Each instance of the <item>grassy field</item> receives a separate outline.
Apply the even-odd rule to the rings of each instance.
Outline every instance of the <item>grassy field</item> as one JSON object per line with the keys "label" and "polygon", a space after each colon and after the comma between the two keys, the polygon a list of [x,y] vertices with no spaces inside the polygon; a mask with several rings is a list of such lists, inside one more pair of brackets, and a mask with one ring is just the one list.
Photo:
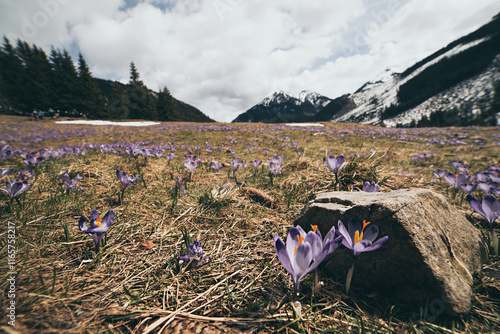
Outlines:
{"label": "grassy field", "polygon": [[[307,275],[300,284],[300,294],[304,320],[295,320],[291,308],[292,286],[290,277],[276,256],[273,240],[276,231],[283,239],[302,208],[319,191],[334,190],[334,175],[323,163],[323,157],[332,154],[346,154],[346,163],[340,174],[342,191],[360,190],[365,181],[377,181],[384,192],[405,187],[429,188],[446,195],[451,203],[465,212],[472,223],[488,235],[486,222],[472,212],[461,191],[454,199],[447,181],[436,182],[432,172],[438,168],[452,170],[451,160],[463,160],[475,173],[500,162],[500,128],[461,128],[391,129],[351,124],[324,123],[322,127],[293,127],[275,124],[169,123],[148,127],[60,125],[51,120],[34,121],[18,117],[0,116],[0,143],[23,152],[58,152],[62,157],[48,158],[34,168],[33,186],[15,198],[10,209],[7,193],[0,194],[0,235],[1,296],[0,324],[5,331],[15,333],[157,333],[172,333],[179,327],[205,326],[204,332],[307,333],[484,333],[500,331],[500,269],[498,257],[491,256],[484,272],[475,277],[473,309],[465,318],[454,318],[426,310],[424,305],[404,305],[381,295],[374,297],[353,286],[348,296],[344,292],[344,284],[319,274],[325,285],[315,296],[310,296],[314,275]],[[112,208],[117,216],[105,236],[99,253],[95,255],[93,239],[79,230],[78,221],[82,215],[89,217],[92,208],[103,214]],[[8,280],[8,221],[15,229],[15,327],[8,326],[7,309],[11,285]],[[210,262],[194,269],[176,260],[194,239],[199,239]],[[65,193],[61,177],[65,171],[72,177],[82,175],[80,186],[86,191]],[[18,153],[12,159],[0,160],[0,168],[15,168],[5,179],[11,180],[20,169],[28,166]],[[142,177],[126,189],[120,202],[121,185],[116,176],[117,168]],[[285,156],[284,167],[271,183],[267,160],[276,154]],[[188,150],[203,160],[191,176],[183,163]],[[177,176],[186,180],[186,196],[175,195],[174,188]],[[127,154],[133,147],[164,154],[160,157]],[[246,160],[246,168],[232,172],[230,161],[236,157]],[[258,190],[248,191],[235,184],[221,191],[222,185],[236,182]],[[212,158],[225,165],[217,172],[209,167]],[[264,163],[256,171],[249,163],[256,158]],[[435,155],[419,160],[411,157],[431,151]],[[78,147],[84,154],[60,154]],[[170,161],[166,156],[173,148],[175,157]]]}

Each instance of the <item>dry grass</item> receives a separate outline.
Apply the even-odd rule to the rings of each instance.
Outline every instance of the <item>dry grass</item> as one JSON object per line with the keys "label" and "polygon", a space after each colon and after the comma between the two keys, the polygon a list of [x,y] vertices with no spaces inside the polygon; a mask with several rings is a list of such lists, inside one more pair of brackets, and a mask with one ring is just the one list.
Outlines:
{"label": "dry grass", "polygon": [[[407,130],[406,136],[415,137],[415,141],[397,140],[401,133],[368,126],[333,124],[314,130],[271,125],[248,125],[208,124],[209,130],[197,124],[169,124],[165,127],[140,128],[59,126],[51,122],[25,122],[17,118],[1,117],[0,129],[5,141],[13,147],[34,150],[65,145],[102,144],[128,141],[155,144],[177,143],[176,158],[169,163],[166,158],[137,158],[91,151],[77,158],[69,156],[45,162],[37,167],[35,185],[14,204],[13,213],[8,210],[6,196],[1,196],[1,265],[5,269],[7,259],[6,228],[8,220],[16,224],[16,328],[6,325],[5,306],[0,311],[4,328],[24,333],[149,333],[204,332],[293,333],[364,332],[461,333],[497,331],[500,327],[499,308],[500,288],[498,259],[492,257],[482,273],[476,277],[473,310],[466,318],[452,318],[427,312],[427,317],[409,318],[419,312],[420,305],[403,305],[382,296],[368,296],[360,290],[348,296],[343,293],[343,283],[324,277],[325,285],[317,295],[311,296],[311,277],[306,277],[301,284],[300,294],[305,321],[295,321],[291,306],[291,280],[275,255],[271,236],[276,232],[283,237],[292,225],[294,218],[317,191],[334,190],[333,177],[323,164],[322,156],[343,153],[349,159],[341,172],[344,190],[360,189],[364,181],[378,181],[383,192],[406,187],[430,187],[447,195],[448,187],[443,183],[431,185],[432,169],[449,168],[450,160],[465,160],[476,172],[499,160],[499,148],[488,144],[498,139],[498,128],[440,129],[426,131]],[[116,218],[98,255],[94,254],[92,240],[78,230],[77,222],[80,215],[89,215],[92,207],[103,213],[112,208],[116,213]],[[173,187],[176,176],[186,176],[182,155],[187,149],[179,149],[182,144],[192,147],[202,145],[198,153],[205,160],[187,184],[187,195],[178,199],[174,205]],[[198,238],[211,262],[197,268],[177,264],[177,257],[186,251],[184,231],[188,231],[190,240]],[[237,180],[245,182],[243,189],[236,186],[221,191],[221,185],[234,181],[226,168],[219,172],[211,172],[208,163],[211,157],[227,165],[231,158],[230,147],[236,151],[235,155],[247,161],[247,168],[236,172]],[[286,156],[285,167],[272,186],[265,167],[255,174],[248,162],[256,158],[266,161],[275,152]],[[123,205],[119,203],[120,186],[114,174],[117,167],[141,175],[143,179],[126,189]],[[84,177],[80,185],[87,191],[80,195],[63,193],[60,176],[66,170],[72,177],[79,173]],[[467,133],[467,145],[437,145],[427,148],[428,139],[436,136],[449,139]],[[17,156],[9,161],[0,161],[0,168],[14,167],[17,172],[24,163]],[[433,150],[436,156],[416,164],[409,156]],[[7,300],[7,274],[3,274],[0,283],[2,300]],[[469,147],[473,139],[481,139],[487,144],[482,149]],[[214,154],[204,152],[206,142],[214,145]],[[450,199],[459,208],[462,204],[460,198]],[[62,133],[65,137],[46,137],[51,133]],[[140,244],[149,241],[155,245],[149,249]],[[479,220],[470,216],[478,228],[483,228]],[[256,144],[260,150],[246,150]],[[382,131],[392,132],[386,136],[378,135]],[[223,146],[220,154],[216,149],[221,142]],[[298,142],[298,149],[289,145]]]}

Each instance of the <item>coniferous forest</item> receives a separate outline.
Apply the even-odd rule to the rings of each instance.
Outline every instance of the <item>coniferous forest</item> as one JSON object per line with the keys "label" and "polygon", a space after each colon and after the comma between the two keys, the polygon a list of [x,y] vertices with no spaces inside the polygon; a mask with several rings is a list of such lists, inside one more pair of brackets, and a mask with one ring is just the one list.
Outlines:
{"label": "coniferous forest", "polygon": [[140,78],[140,72],[132,61],[130,65],[130,81],[126,84],[114,81],[94,78],[84,57],[80,54],[76,64],[67,51],[51,48],[49,55],[42,49],[34,44],[30,45],[26,42],[19,40],[14,45],[4,36],[3,43],[0,47],[0,113],[23,114],[30,114],[35,110],[41,111],[49,115],[59,112],[60,116],[84,116],[90,119],[141,119],[157,121],[180,121],[211,122],[212,120],[196,108],[174,98],[166,86],[158,92],[150,90]]}

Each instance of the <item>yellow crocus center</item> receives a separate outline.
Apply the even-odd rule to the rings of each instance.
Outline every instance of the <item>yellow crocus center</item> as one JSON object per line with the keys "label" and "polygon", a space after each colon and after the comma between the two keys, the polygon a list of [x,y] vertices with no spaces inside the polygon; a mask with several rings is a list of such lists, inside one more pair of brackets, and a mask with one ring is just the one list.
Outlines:
{"label": "yellow crocus center", "polygon": [[130,175],[131,172],[129,171],[127,171],[127,175]]}
{"label": "yellow crocus center", "polygon": [[[300,246],[303,241],[304,239],[304,236],[301,235],[297,235],[297,238]],[[298,248],[298,246],[296,246],[294,251],[294,255],[295,255]]]}
{"label": "yellow crocus center", "polygon": [[313,228],[314,233],[317,233],[317,230],[318,226],[316,225],[311,225],[312,230]]}
{"label": "yellow crocus center", "polygon": [[100,217],[95,220],[96,224],[100,227],[99,228],[102,226],[101,222],[102,218]]}
{"label": "yellow crocus center", "polygon": [[363,233],[366,226],[370,224],[370,222],[366,222],[366,220],[363,220],[363,226],[361,232],[358,230],[356,230],[354,238],[354,244],[358,243],[359,241],[363,240]]}
{"label": "yellow crocus center", "polygon": [[339,155],[334,155],[334,158],[337,158],[338,156]]}

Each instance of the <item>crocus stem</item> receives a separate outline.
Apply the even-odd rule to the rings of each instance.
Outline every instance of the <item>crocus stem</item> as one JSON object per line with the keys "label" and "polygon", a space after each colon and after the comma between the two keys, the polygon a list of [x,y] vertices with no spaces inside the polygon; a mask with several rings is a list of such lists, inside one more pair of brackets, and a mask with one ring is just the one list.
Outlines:
{"label": "crocus stem", "polygon": [[351,282],[353,274],[353,273],[355,266],[356,258],[354,258],[352,265],[349,270],[348,273],[346,283],[346,294],[350,293],[349,292]]}
{"label": "crocus stem", "polygon": [[494,249],[494,252],[497,257],[499,253],[498,254],[499,239],[498,241],[495,230],[492,228],[491,227],[490,234],[491,232],[491,237]]}
{"label": "crocus stem", "polygon": [[123,188],[120,196],[120,205],[124,204],[123,203],[123,199],[125,188]]}
{"label": "crocus stem", "polygon": [[317,267],[314,271],[315,275],[313,276],[315,276],[313,289],[312,288],[313,295],[315,295],[319,292],[320,288],[319,279],[318,270]]}
{"label": "crocus stem", "polygon": [[338,179],[338,175],[339,174],[335,173],[335,188],[338,192],[339,188]]}
{"label": "crocus stem", "polygon": [[297,302],[298,294],[298,290],[299,282],[295,285],[294,283],[293,299],[294,302]]}
{"label": "crocus stem", "polygon": [[315,269],[315,282],[314,280],[315,284],[314,286],[316,290],[316,286],[317,287],[319,282],[318,271],[319,270]]}

